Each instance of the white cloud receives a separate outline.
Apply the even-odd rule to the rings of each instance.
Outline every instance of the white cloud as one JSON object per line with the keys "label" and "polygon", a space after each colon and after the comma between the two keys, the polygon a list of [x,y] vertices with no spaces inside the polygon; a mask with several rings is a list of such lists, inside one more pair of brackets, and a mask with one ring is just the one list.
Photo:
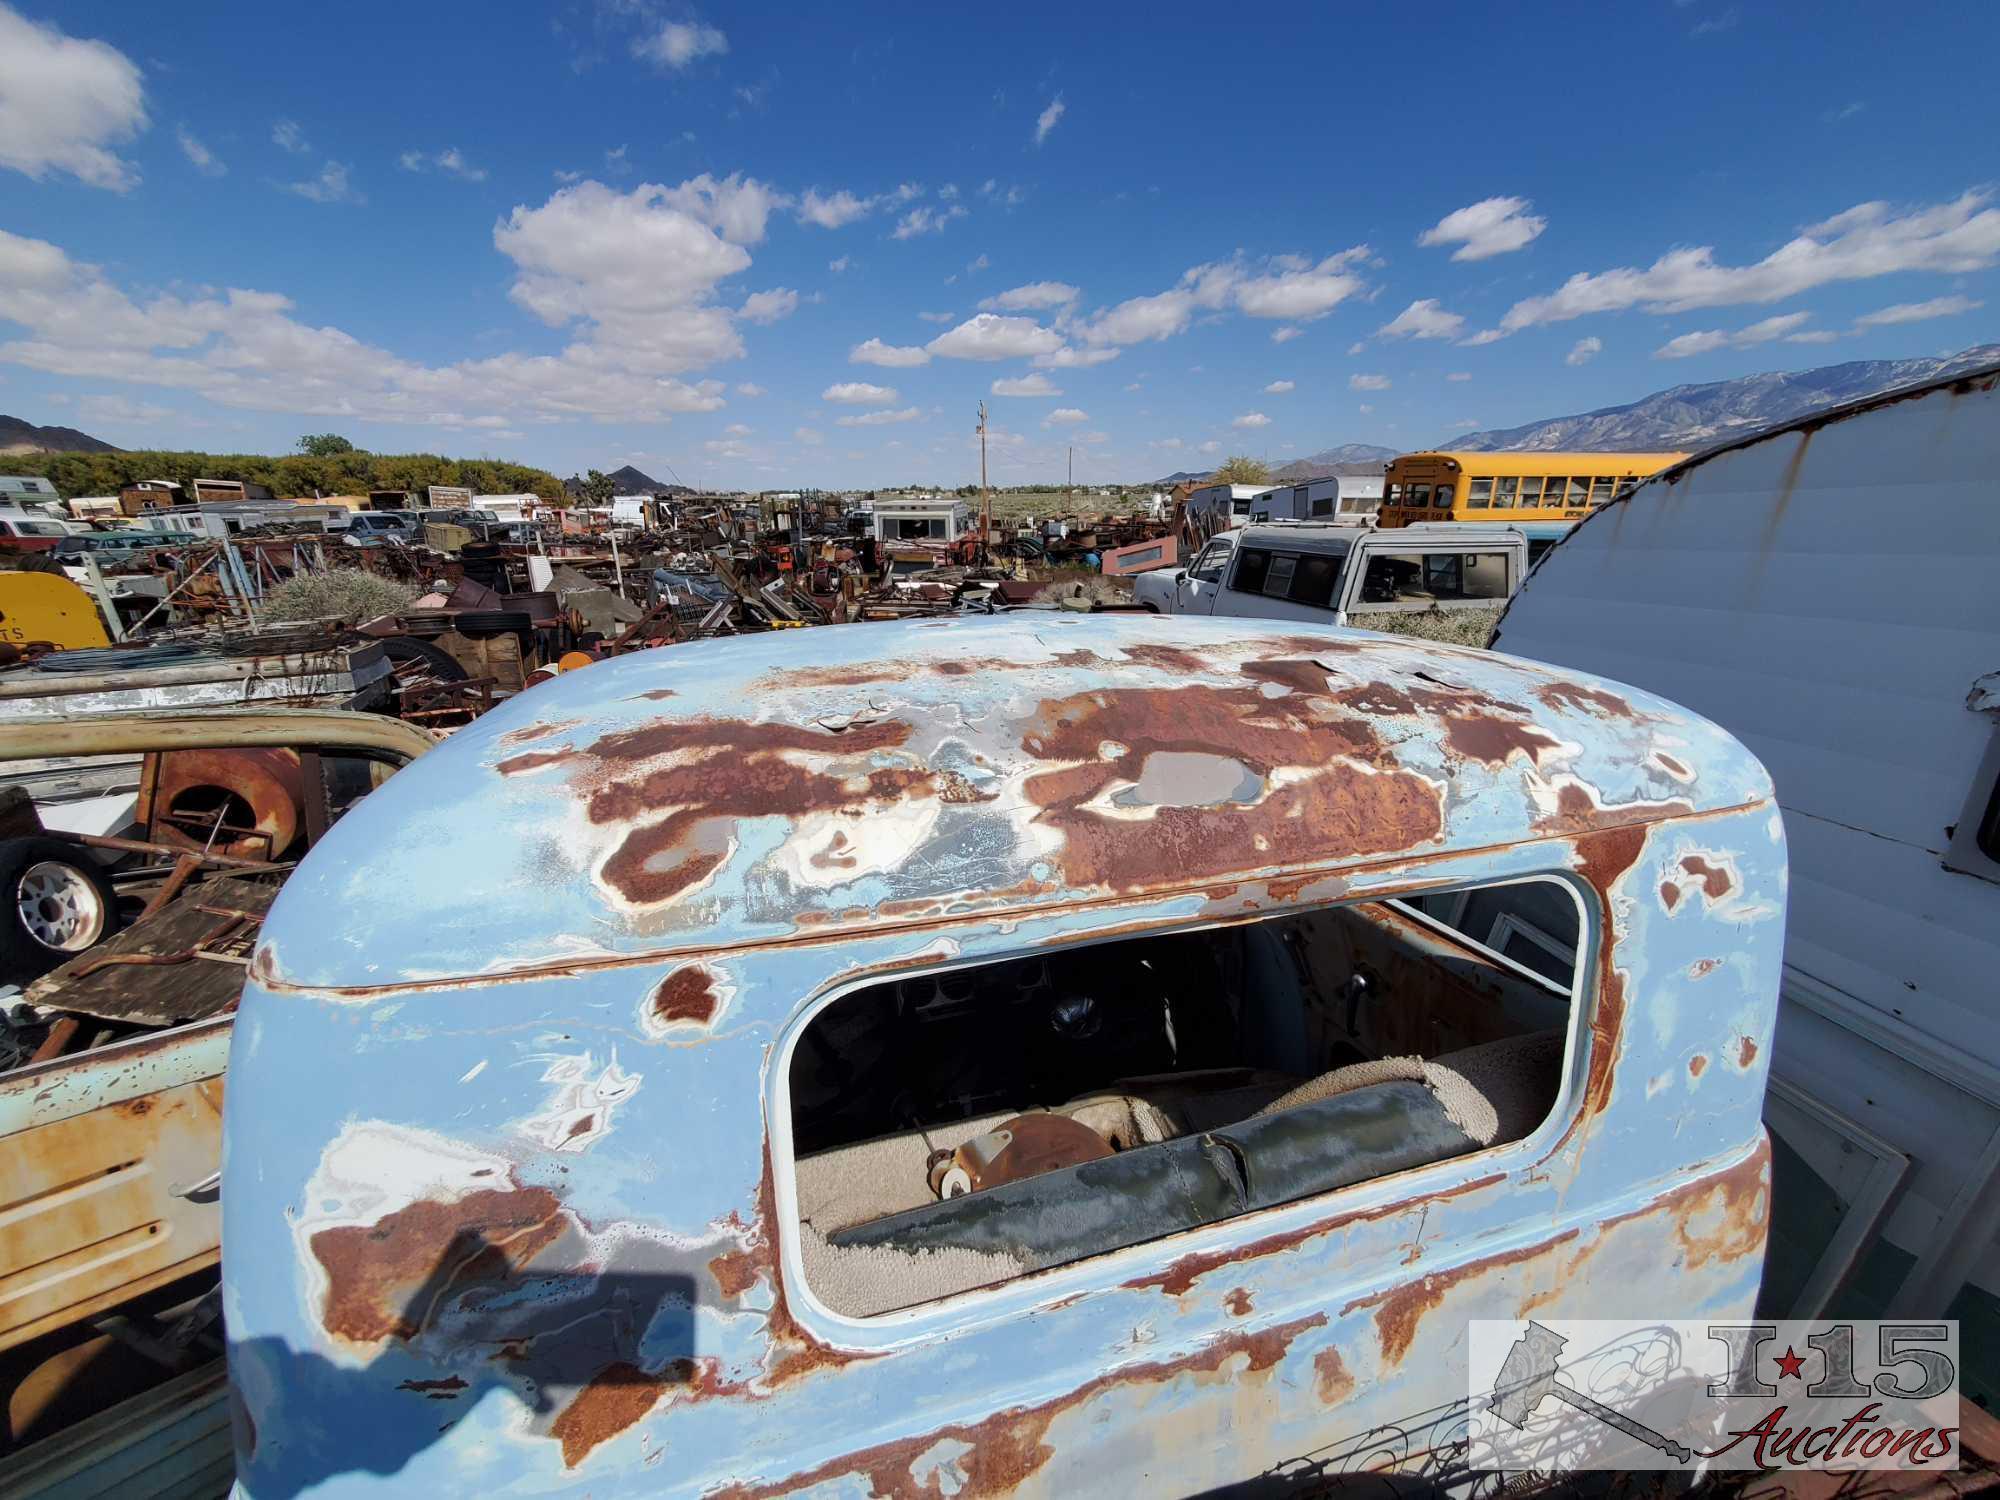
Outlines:
{"label": "white cloud", "polygon": [[937,191],[941,200],[950,201],[956,200],[960,195],[960,191],[955,183],[946,183]]}
{"label": "white cloud", "polygon": [[1351,375],[1348,382],[1350,389],[1357,390],[1385,390],[1391,387],[1391,379],[1385,375],[1360,373]]}
{"label": "white cloud", "polygon": [[329,159],[316,177],[281,185],[287,191],[314,202],[325,203],[365,203],[365,197],[353,187],[349,175],[349,168],[344,164]]}
{"label": "white cloud", "polygon": [[980,313],[933,339],[926,347],[937,357],[983,361],[992,361],[1052,353],[1064,343],[1061,336],[1026,317]]}
{"label": "white cloud", "polygon": [[1830,330],[1811,330],[1787,335],[1783,341],[1796,344],[1823,344],[1835,342],[1840,335]]}
{"label": "white cloud", "polygon": [[1594,336],[1581,339],[1574,344],[1565,357],[1565,363],[1570,366],[1580,366],[1587,363],[1602,351],[1603,343],[1600,338]]}
{"label": "white cloud", "polygon": [[634,191],[685,213],[720,232],[725,239],[737,244],[756,244],[763,240],[771,213],[789,204],[789,198],[762,182],[736,174],[717,180],[705,172],[672,189],[647,184]]}
{"label": "white cloud", "polygon": [[487,170],[472,165],[456,147],[448,147],[434,154],[429,154],[413,149],[402,153],[399,159],[402,168],[415,172],[422,172],[433,168],[468,181],[484,181],[488,175]]}
{"label": "white cloud", "polygon": [[1458,420],[1453,425],[1456,430],[1477,430],[1481,424],[1477,419],[1467,418]]}
{"label": "white cloud", "polygon": [[40,181],[52,173],[68,173],[87,185],[124,193],[140,181],[136,168],[109,148],[136,137],[148,124],[141,73],[125,54],[105,42],[70,37],[52,25],[39,25],[0,3],[0,164]]}
{"label": "white cloud", "polygon": [[1259,429],[1270,425],[1272,419],[1260,412],[1251,412],[1237,416],[1232,421],[1231,426],[1238,429]]}
{"label": "white cloud", "polygon": [[847,256],[842,256],[828,262],[828,270],[835,274],[842,274],[851,266],[851,258]]}
{"label": "white cloud", "polygon": [[751,294],[746,298],[738,312],[738,317],[746,322],[763,325],[775,323],[795,311],[800,299],[795,289],[775,288]]}
{"label": "white cloud", "polygon": [[922,320],[935,324],[946,324],[953,321],[955,314],[948,312],[921,311],[916,315]]}
{"label": "white cloud", "polygon": [[293,154],[310,154],[311,146],[297,122],[286,119],[274,121],[271,138],[274,144]]}
{"label": "white cloud", "polygon": [[219,177],[226,174],[227,168],[184,124],[176,128],[177,143],[188,160],[201,174],[212,177]]}
{"label": "white cloud", "polygon": [[1208,455],[1221,453],[1223,445],[1219,440],[1210,439],[1201,443],[1197,449],[1202,453]]}
{"label": "white cloud", "polygon": [[742,423],[732,423],[723,429],[725,435],[733,437],[743,437],[752,435],[754,429]]}
{"label": "white cloud", "polygon": [[1121,351],[1114,347],[1104,347],[1092,349],[1079,349],[1065,345],[1048,353],[1035,355],[1031,363],[1042,368],[1068,368],[1091,367],[1119,358]]}
{"label": "white cloud", "polygon": [[1348,348],[1346,352],[1351,357],[1357,357],[1365,353],[1367,347],[1364,340],[1355,340]]}
{"label": "white cloud", "polygon": [[1690,30],[1690,37],[1699,37],[1726,32],[1735,28],[1739,20],[1739,14],[1735,7],[1731,7],[1714,16],[1706,18],[1696,23]]}
{"label": "white cloud", "polygon": [[1040,114],[1037,119],[1034,141],[1038,147],[1042,144],[1066,112],[1066,106],[1061,95],[1057,95]]}
{"label": "white cloud", "polygon": [[696,23],[667,22],[655,33],[637,38],[632,45],[633,55],[671,70],[681,70],[700,57],[725,54],[730,50],[725,34],[716,28]]}
{"label": "white cloud", "polygon": [[898,397],[896,389],[863,382],[841,382],[829,386],[821,393],[821,399],[830,403],[857,405],[886,405],[894,402]]}
{"label": "white cloud", "polygon": [[740,396],[747,398],[759,397],[767,393],[765,387],[749,382],[743,382],[736,385],[736,393]]}
{"label": "white cloud", "polygon": [[742,352],[728,310],[712,305],[714,283],[748,263],[745,253],[684,214],[594,185],[560,192],[540,209],[520,208],[495,228],[495,245],[517,264],[514,298],[552,326],[583,325],[557,354],[509,353],[437,367],[408,360],[331,326],[301,322],[283,294],[242,288],[133,298],[92,265],[73,261],[57,246],[0,232],[0,323],[19,323],[23,334],[0,345],[0,361],[63,376],[111,379],[189,391],[220,405],[245,409],[480,430],[507,426],[506,418],[666,420],[675,412],[715,410],[722,405],[722,382],[669,379],[675,372]]}
{"label": "white cloud", "polygon": [[1295,389],[1295,382],[1287,379],[1282,379],[1273,381],[1263,388],[1265,394],[1278,394],[1289,393]]}
{"label": "white cloud", "polygon": [[1275,343],[1284,343],[1301,336],[1302,330],[1294,326],[1284,325],[1272,331],[1271,340]]}
{"label": "white cloud", "polygon": [[968,263],[965,269],[967,274],[975,274],[989,268],[990,262],[988,255],[983,252],[972,261]]}
{"label": "white cloud", "polygon": [[1357,410],[1363,415],[1373,414],[1375,410],[1374,405],[1363,403],[1358,405]]}
{"label": "white cloud", "polygon": [[844,189],[823,196],[816,188],[808,188],[799,200],[797,217],[799,222],[829,229],[838,229],[867,215],[874,209],[876,199],[862,198]]}
{"label": "white cloud", "polygon": [[998,311],[1027,311],[1065,307],[1074,302],[1080,294],[1079,287],[1055,281],[1042,281],[1017,287],[981,301],[980,308]]}
{"label": "white cloud", "polygon": [[1168,438],[1153,441],[1149,446],[1171,451],[1180,449],[1184,446],[1181,440],[1177,438]]}
{"label": "white cloud", "polygon": [[896,346],[887,344],[880,339],[872,337],[851,349],[849,357],[851,363],[867,364],[886,367],[913,367],[929,363],[932,356],[927,350],[919,346]]}
{"label": "white cloud", "polygon": [[1444,310],[1437,299],[1422,299],[1413,302],[1394,319],[1377,330],[1378,336],[1424,339],[1440,339],[1454,337],[1465,323],[1464,317]]}
{"label": "white cloud", "polygon": [[604,154],[604,170],[611,175],[627,175],[632,169],[628,153],[630,147],[624,143],[615,148],[607,149]]}
{"label": "white cloud", "polygon": [[1661,359],[1683,358],[1725,348],[1745,348],[1783,338],[1792,337],[1811,316],[1810,312],[1798,312],[1765,319],[1733,332],[1717,330],[1698,331],[1678,336],[1654,351],[1653,357]]}
{"label": "white cloud", "polygon": [[1476,261],[1521,249],[1544,232],[1548,221],[1529,213],[1530,201],[1519,197],[1493,197],[1452,212],[1418,237],[1419,246],[1458,245],[1450,258],[1454,261]]}
{"label": "white cloud", "polygon": [[800,443],[809,446],[820,445],[825,437],[821,431],[809,427],[801,426],[794,429],[793,438]]}
{"label": "white cloud", "polygon": [[704,452],[711,456],[728,459],[747,460],[753,456],[753,451],[749,445],[734,439],[712,439],[704,442],[703,446]]}
{"label": "white cloud", "polygon": [[1982,307],[1985,303],[1960,295],[1949,295],[1922,302],[1895,304],[1858,317],[1853,321],[1856,328],[1896,325],[1961,314]]}
{"label": "white cloud", "polygon": [[1987,269],[2000,257],[2000,209],[1989,207],[1990,190],[1973,189],[1948,202],[1899,213],[1883,202],[1862,203],[1805,230],[1763,259],[1745,267],[1717,264],[1712,246],[1670,250],[1645,269],[1626,267],[1571,276],[1556,292],[1518,301],[1495,328],[1469,342],[1488,342],[1525,328],[1635,307],[1658,313],[1777,301],[1829,284],[1913,271],[1958,274]]}
{"label": "white cloud", "polygon": [[1470,372],[1449,372],[1445,378],[1450,382],[1458,383],[1470,381],[1473,377]]}
{"label": "white cloud", "polygon": [[856,415],[842,416],[836,419],[836,424],[843,427],[863,427],[905,423],[920,419],[922,415],[920,408],[912,407],[892,410],[878,410]]}
{"label": "white cloud", "polygon": [[1087,413],[1079,409],[1071,407],[1063,407],[1052,410],[1044,420],[1043,426],[1080,424],[1089,420]]}
{"label": "white cloud", "polygon": [[1094,314],[1079,326],[1079,335],[1089,343],[1125,345],[1174,336],[1189,327],[1196,313],[1233,306],[1248,316],[1307,321],[1323,316],[1342,301],[1366,288],[1352,267],[1367,260],[1371,253],[1364,245],[1327,257],[1315,264],[1293,255],[1268,258],[1253,272],[1241,258],[1192,267],[1169,291],[1131,298]]}
{"label": "white cloud", "polygon": [[1024,377],[995,379],[990,388],[992,395],[1003,397],[1036,398],[1050,398],[1060,396],[1063,392],[1051,383],[1046,376],[1039,373],[1032,373]]}
{"label": "white cloud", "polygon": [[942,232],[949,223],[956,219],[967,217],[967,210],[957,204],[935,209],[925,205],[920,205],[909,210],[901,217],[892,233],[892,238],[902,240],[928,233]]}
{"label": "white cloud", "polygon": [[78,419],[91,424],[117,424],[141,426],[152,426],[169,419],[179,418],[180,414],[168,408],[156,404],[136,401],[120,394],[86,394],[79,397],[77,403]]}
{"label": "white cloud", "polygon": [[922,185],[912,182],[904,182],[885,197],[890,201],[897,204],[908,202],[923,196],[925,191]]}

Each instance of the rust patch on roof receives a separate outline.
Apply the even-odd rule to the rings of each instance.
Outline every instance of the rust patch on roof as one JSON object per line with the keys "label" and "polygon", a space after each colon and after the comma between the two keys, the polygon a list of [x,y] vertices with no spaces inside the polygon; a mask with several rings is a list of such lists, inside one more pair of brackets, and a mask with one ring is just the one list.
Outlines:
{"label": "rust patch on roof", "polygon": [[1671,881],[1663,881],[1659,887],[1659,896],[1662,906],[1670,913],[1676,909],[1680,896],[1680,890],[1677,884]]}
{"label": "rust patch on roof", "polygon": [[1336,1405],[1344,1401],[1355,1390],[1355,1379],[1345,1366],[1337,1349],[1329,1348],[1316,1355],[1313,1362],[1315,1373],[1315,1389],[1321,1404]]}
{"label": "rust patch on roof", "polygon": [[634,700],[655,701],[662,701],[678,696],[677,691],[669,688],[658,688],[641,692],[632,696]]}
{"label": "rust patch on roof", "polygon": [[697,964],[688,964],[675,969],[660,982],[652,998],[651,1007],[656,1017],[664,1022],[690,1022],[705,1026],[713,1019],[718,1003],[712,976],[706,968]]}
{"label": "rust patch on roof", "polygon": [[1245,662],[1240,669],[1243,675],[1258,681],[1279,685],[1289,690],[1312,695],[1325,696],[1329,694],[1328,669],[1311,659],[1289,658]]}
{"label": "rust patch on roof", "polygon": [[501,744],[513,745],[531,742],[575,727],[576,721],[557,721],[532,724],[509,732],[501,737]]}
{"label": "rust patch on roof", "polygon": [[1655,750],[1652,757],[1679,779],[1686,780],[1692,774],[1683,762],[1661,751]]}
{"label": "rust patch on roof", "polygon": [[1747,1070],[1755,1061],[1759,1050],[1756,1042],[1747,1035],[1739,1039],[1738,1052],[1738,1068]]}
{"label": "rust patch on roof", "polygon": [[1433,1272],[1373,1296],[1352,1301],[1341,1309],[1343,1317],[1359,1309],[1376,1308],[1376,1323],[1385,1361],[1399,1364],[1415,1340],[1423,1318],[1438,1307],[1456,1286],[1510,1266],[1539,1260],[1562,1245],[1577,1238],[1579,1231],[1573,1228],[1533,1245],[1477,1259],[1455,1268]]}
{"label": "rust patch on roof", "polygon": [[1238,1287],[1231,1290],[1224,1298],[1224,1306],[1233,1317],[1244,1317],[1253,1310],[1253,1298],[1246,1288]]}
{"label": "rust patch on roof", "polygon": [[1706,1069],[1709,1059],[1703,1054],[1696,1054],[1689,1059],[1687,1069],[1690,1076],[1698,1079]]}
{"label": "rust patch on roof", "polygon": [[1727,895],[1734,885],[1727,870],[1711,863],[1700,855],[1687,855],[1679,861],[1681,869],[1699,882],[1710,901],[1718,900]]}
{"label": "rust patch on roof", "polygon": [[1608,900],[1613,886],[1637,862],[1648,832],[1644,823],[1631,823],[1586,833],[1576,841],[1578,873]]}
{"label": "rust patch on roof", "polygon": [[1321,1313],[1264,1330],[1227,1333],[1180,1358],[1130,1365],[1102,1374],[1066,1395],[1039,1404],[1005,1409],[975,1423],[956,1424],[865,1448],[770,1483],[736,1483],[711,1493],[707,1500],[762,1500],[819,1486],[849,1475],[865,1480],[875,1500],[935,1500],[943,1491],[934,1472],[919,1479],[915,1465],[940,1443],[951,1441],[966,1448],[954,1461],[964,1481],[948,1492],[966,1500],[1009,1494],[1056,1456],[1046,1434],[1056,1418],[1117,1387],[1162,1385],[1187,1374],[1200,1381],[1225,1378],[1233,1382],[1274,1369],[1300,1334],[1326,1323],[1326,1314]]}
{"label": "rust patch on roof", "polygon": [[1699,980],[1705,978],[1721,966],[1722,960],[1713,957],[1698,959],[1689,967],[1688,976],[1690,980]]}
{"label": "rust patch on roof", "polygon": [[577,759],[577,751],[564,749],[553,751],[531,751],[505,759],[497,763],[495,768],[500,774],[510,776]]}
{"label": "rust patch on roof", "polygon": [[[1068,885],[1131,889],[1267,867],[1405,850],[1438,838],[1443,828],[1443,791],[1419,775],[1398,769],[1370,770],[1386,758],[1372,727],[1353,718],[1308,712],[1295,698],[1269,699],[1256,689],[1195,685],[1172,689],[1110,689],[1043,702],[1022,743],[1030,755],[1059,765],[1029,777],[1024,786],[1037,822],[1062,834],[1061,862]],[[1186,804],[1164,800],[1183,793],[1173,773],[1161,772],[1162,787],[1146,790],[1149,756],[1173,757],[1177,768],[1197,761],[1214,773],[1240,772],[1238,790],[1185,789]],[[1111,816],[1092,804],[1102,797],[1125,798],[1134,816]],[[1272,774],[1281,769],[1304,774],[1278,782]]]}
{"label": "rust patch on roof", "polygon": [[1447,745],[1459,754],[1494,765],[1503,765],[1513,753],[1521,753],[1537,767],[1543,754],[1560,748],[1559,742],[1541,730],[1525,723],[1484,714],[1472,714],[1448,718],[1445,725]]}
{"label": "rust patch on roof", "polygon": [[1546,683],[1537,689],[1537,696],[1545,705],[1558,710],[1566,709],[1589,716],[1634,719],[1642,717],[1625,698],[1603,690],[1568,681]]}
{"label": "rust patch on roof", "polygon": [[549,1433],[560,1441],[565,1467],[575,1468],[595,1447],[630,1428],[647,1414],[666,1392],[669,1382],[664,1375],[648,1375],[630,1363],[618,1362],[599,1372],[554,1419]]}
{"label": "rust patch on roof", "polygon": [[564,1233],[570,1222],[552,1191],[539,1187],[481,1190],[449,1203],[421,1200],[367,1225],[339,1225],[312,1234],[309,1244],[329,1283],[320,1321],[331,1336],[359,1343],[414,1338],[446,1296],[480,1283],[505,1283]]}
{"label": "rust patch on roof", "polygon": [[[907,723],[886,719],[854,724],[837,733],[810,726],[711,720],[668,720],[604,736],[589,748],[595,764],[576,779],[586,796],[586,814],[593,824],[637,824],[603,865],[603,880],[635,904],[657,904],[703,881],[728,858],[736,820],[773,815],[796,818],[818,812],[855,811],[939,790],[933,772],[907,767],[868,767],[866,755],[902,746],[910,733]],[[669,757],[671,763],[632,774],[624,766]],[[656,823],[638,821],[664,809],[673,809]],[[813,764],[802,764],[791,756],[810,757]]]}
{"label": "rust patch on roof", "polygon": [[1128,661],[1167,672],[1193,676],[1213,672],[1217,665],[1199,652],[1185,647],[1147,643],[1124,647],[1124,654]]}
{"label": "rust patch on roof", "polygon": [[1537,831],[1548,834],[1582,834],[1608,828],[1633,826],[1644,822],[1689,816],[1694,812],[1693,804],[1683,800],[1603,805],[1598,803],[1583,784],[1566,780],[1557,787],[1555,811],[1537,818],[1534,825]]}

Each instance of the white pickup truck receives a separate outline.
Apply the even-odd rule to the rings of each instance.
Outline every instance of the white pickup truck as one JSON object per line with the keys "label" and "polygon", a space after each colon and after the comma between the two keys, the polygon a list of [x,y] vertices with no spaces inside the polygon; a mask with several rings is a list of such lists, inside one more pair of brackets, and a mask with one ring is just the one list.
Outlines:
{"label": "white pickup truck", "polygon": [[1188,567],[1143,573],[1135,579],[1134,601],[1158,613],[1265,617],[1363,625],[1384,614],[1496,607],[1516,592],[1527,568],[1527,538],[1517,528],[1487,524],[1434,524],[1375,531],[1324,522],[1272,522],[1219,533],[1207,542]]}

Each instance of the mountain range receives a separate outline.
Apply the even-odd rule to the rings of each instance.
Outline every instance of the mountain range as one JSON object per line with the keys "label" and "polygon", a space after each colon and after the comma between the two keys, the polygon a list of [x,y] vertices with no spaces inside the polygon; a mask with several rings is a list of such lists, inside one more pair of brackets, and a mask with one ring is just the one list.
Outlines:
{"label": "mountain range", "polygon": [[121,451],[111,445],[75,429],[56,426],[41,427],[12,416],[0,414],[0,455],[45,452],[71,452],[104,453]]}
{"label": "mountain range", "polygon": [[1725,381],[1671,387],[1626,404],[1512,427],[1452,436],[1436,445],[1442,449],[1476,451],[1694,451],[1817,411],[1898,387],[1935,380],[1964,370],[2000,362],[2000,344],[1984,344],[1947,357],[1858,361],[1793,372],[1768,372]]}

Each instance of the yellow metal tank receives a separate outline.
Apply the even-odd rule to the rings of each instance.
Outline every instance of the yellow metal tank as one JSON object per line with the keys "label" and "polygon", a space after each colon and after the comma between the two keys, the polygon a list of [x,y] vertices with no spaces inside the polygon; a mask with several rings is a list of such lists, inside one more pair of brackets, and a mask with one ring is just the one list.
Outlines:
{"label": "yellow metal tank", "polygon": [[111,642],[96,604],[84,589],[60,573],[42,572],[0,571],[0,644],[21,648],[40,643],[64,649],[108,646]]}

